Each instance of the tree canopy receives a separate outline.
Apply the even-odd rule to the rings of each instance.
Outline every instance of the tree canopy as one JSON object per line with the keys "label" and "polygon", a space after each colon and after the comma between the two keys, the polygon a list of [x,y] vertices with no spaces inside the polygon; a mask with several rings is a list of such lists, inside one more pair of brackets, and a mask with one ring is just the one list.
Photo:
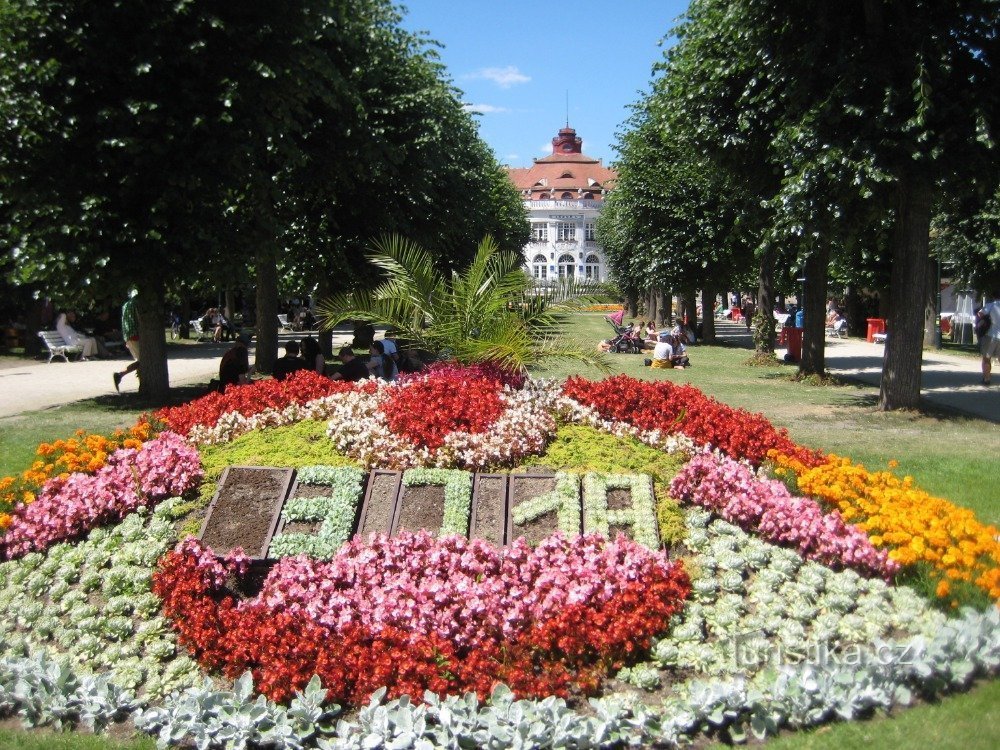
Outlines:
{"label": "tree canopy", "polygon": [[388,0],[294,0],[290,2],[237,4],[203,0],[166,4],[141,0],[82,3],[71,0],[1,0],[0,5],[0,116],[0,231],[12,250],[16,280],[41,285],[53,296],[122,295],[129,286],[138,286],[143,355],[141,389],[148,397],[162,397],[168,384],[162,321],[164,291],[206,277],[240,279],[256,273],[260,357],[275,354],[278,275],[308,279],[321,288],[348,285],[363,272],[357,261],[363,241],[381,232],[403,228],[441,248],[445,258],[488,230],[512,245],[527,237],[527,225],[519,201],[434,57],[429,41],[401,29],[399,13]]}

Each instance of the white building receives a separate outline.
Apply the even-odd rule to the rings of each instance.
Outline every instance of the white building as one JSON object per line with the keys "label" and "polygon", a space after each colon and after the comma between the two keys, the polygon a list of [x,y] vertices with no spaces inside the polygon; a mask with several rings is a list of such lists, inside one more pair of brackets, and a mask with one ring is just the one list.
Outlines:
{"label": "white building", "polygon": [[552,140],[553,155],[535,160],[530,168],[508,168],[510,178],[521,194],[531,222],[531,238],[524,251],[525,268],[538,282],[549,282],[561,279],[589,279],[604,281],[607,276],[606,260],[602,249],[596,241],[595,223],[602,209],[604,198],[612,188],[617,175],[615,171],[604,167],[601,160],[589,157],[581,153],[582,140],[573,128],[566,126]]}

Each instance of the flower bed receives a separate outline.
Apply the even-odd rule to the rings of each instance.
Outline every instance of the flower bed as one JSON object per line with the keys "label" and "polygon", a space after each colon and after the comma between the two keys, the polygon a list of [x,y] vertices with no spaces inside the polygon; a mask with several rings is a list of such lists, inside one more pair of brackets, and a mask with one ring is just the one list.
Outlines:
{"label": "flower bed", "polygon": [[730,459],[703,453],[692,458],[671,483],[671,493],[681,500],[694,503],[747,530],[757,532],[766,540],[793,548],[805,559],[817,561],[833,567],[849,567],[868,575],[875,575],[891,580],[899,570],[899,563],[889,560],[886,552],[876,550],[863,531],[846,524],[837,511],[825,514],[817,502],[804,498],[792,497],[785,485],[778,481],[758,478],[744,465]]}
{"label": "flower bed", "polygon": [[275,700],[286,700],[318,673],[328,689],[328,699],[359,705],[378,687],[387,687],[390,695],[475,691],[485,697],[499,679],[523,695],[565,694],[571,688],[593,692],[604,669],[649,645],[652,636],[664,630],[690,590],[682,567],[625,539],[613,543],[594,535],[569,540],[556,534],[533,551],[523,541],[503,550],[455,536],[436,541],[430,535],[403,533],[397,537],[350,543],[327,564],[302,557],[284,559],[268,577],[259,597],[238,605],[221,591],[229,572],[207,551],[191,540],[163,560],[152,589],[164,600],[164,614],[173,621],[182,641],[202,664],[234,677],[251,669],[260,690]]}
{"label": "flower bed", "polygon": [[591,381],[577,377],[569,377],[563,387],[563,395],[594,409],[604,418],[624,422],[644,430],[668,433],[680,433],[703,444],[711,445],[731,457],[748,460],[757,465],[765,460],[769,450],[776,449],[795,457],[805,465],[812,466],[820,461],[819,454],[794,444],[783,429],[777,429],[761,415],[727,406],[708,397],[694,386],[673,384],[667,381],[644,382],[622,375],[600,381]]}
{"label": "flower bed", "polygon": [[[858,716],[967,684],[1000,668],[1000,610],[943,612],[893,574],[934,565],[943,602],[974,585],[996,599],[995,530],[890,474],[876,474],[796,445],[762,417],[721,405],[692,388],[619,377],[604,382],[504,382],[495,372],[449,367],[394,384],[316,384],[308,375],[285,390],[226,392],[159,415],[187,438],[168,433],[140,448],[115,452],[94,473],[47,480],[36,502],[17,510],[3,548],[17,560],[0,565],[0,610],[9,618],[0,638],[23,655],[0,663],[0,696],[15,673],[22,687],[7,703],[35,721],[110,721],[137,706],[118,684],[144,691],[136,724],[172,745],[183,742],[345,747],[382,742],[510,746],[527,738],[558,744],[669,744],[705,734],[730,740]],[[189,541],[161,557],[152,584],[163,609],[151,611],[150,565],[168,543],[172,524],[143,508],[196,482],[195,445],[221,445],[248,431],[292,425],[306,418],[328,420],[328,437],[313,423],[308,445],[328,444],[329,457],[310,454],[309,462],[404,468],[466,469],[514,466],[546,449],[560,422],[569,436],[598,430],[618,437],[579,455],[563,446],[555,453],[570,463],[553,465],[564,488],[593,470],[584,487],[586,526],[649,525],[653,506],[672,546],[686,545],[690,563],[683,569],[658,552],[626,539],[558,535],[501,549],[483,541],[409,533],[340,545],[359,498],[358,469],[303,468],[299,482],[319,489],[290,508],[287,520],[329,526],[278,563],[257,595],[240,600],[229,588],[247,566],[240,553],[223,561]],[[568,530],[579,527],[579,502],[571,519],[555,479],[551,496],[534,503],[527,492],[515,517],[526,525],[545,514]],[[113,675],[82,683],[30,655],[43,647]],[[656,479],[657,498],[636,478],[635,455],[617,465],[615,452],[636,439],[669,456],[639,461]],[[579,696],[603,691],[589,717],[554,699],[514,701],[514,697]],[[239,680],[232,691],[194,684],[194,658],[202,669]],[[768,454],[782,472],[795,472],[800,497],[764,475]],[[468,522],[467,486],[453,496],[449,528]],[[621,694],[624,684],[661,691],[656,703]],[[98,529],[77,545],[53,544],[122,518],[139,509],[111,530]],[[335,727],[329,701],[360,708]],[[54,620],[80,626],[76,640],[60,634]],[[886,666],[876,658],[886,651],[909,655]],[[683,511],[662,493],[669,479]],[[415,472],[412,481],[452,476]],[[289,707],[253,698],[254,689]],[[33,590],[52,591],[34,607]],[[412,418],[426,404],[428,420]],[[78,553],[89,561],[74,573]]]}
{"label": "flower bed", "polygon": [[73,438],[40,444],[35,453],[42,458],[33,462],[32,466],[18,475],[0,478],[0,532],[11,524],[10,511],[22,504],[30,504],[47,481],[57,476],[65,479],[72,473],[94,473],[104,466],[110,454],[119,448],[138,448],[153,436],[153,429],[148,421],[141,419],[137,424],[126,430],[117,430],[110,436],[88,434],[83,430],[78,430]]}
{"label": "flower bed", "polygon": [[119,520],[139,507],[154,505],[165,498],[181,495],[201,479],[201,471],[197,451],[173,433],[165,432],[138,448],[122,448],[114,452],[103,467],[94,474],[75,473],[64,479],[57,477],[46,482],[33,504],[20,506],[13,512],[7,532],[0,541],[0,554],[5,560],[20,557],[30,552],[45,550],[54,543],[75,538],[98,526]]}
{"label": "flower bed", "polygon": [[772,456],[781,469],[794,471],[799,488],[838,509],[844,518],[868,534],[874,546],[889,550],[889,557],[900,565],[913,568],[922,565],[929,567],[936,582],[935,595],[942,599],[955,601],[953,587],[963,584],[977,587],[995,602],[1000,601],[1000,529],[977,521],[973,512],[931,495],[888,471],[871,472],[845,458],[831,456],[818,466],[805,465],[775,450]]}

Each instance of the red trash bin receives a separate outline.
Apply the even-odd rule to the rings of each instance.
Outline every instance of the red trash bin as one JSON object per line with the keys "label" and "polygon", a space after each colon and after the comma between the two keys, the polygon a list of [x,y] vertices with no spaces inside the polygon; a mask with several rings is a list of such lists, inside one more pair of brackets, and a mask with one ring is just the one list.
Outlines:
{"label": "red trash bin", "polygon": [[885,333],[886,329],[886,319],[867,319],[867,334],[866,338],[869,343],[874,343],[874,335],[878,333]]}
{"label": "red trash bin", "polygon": [[801,360],[803,333],[804,329],[795,327],[785,327],[783,331],[787,345],[787,354],[790,359],[797,362]]}

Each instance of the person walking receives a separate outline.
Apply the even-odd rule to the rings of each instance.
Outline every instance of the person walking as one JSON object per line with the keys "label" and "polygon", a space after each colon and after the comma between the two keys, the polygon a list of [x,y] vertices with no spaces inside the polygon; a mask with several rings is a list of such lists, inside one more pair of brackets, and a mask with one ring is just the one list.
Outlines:
{"label": "person walking", "polygon": [[116,392],[120,392],[120,384],[124,376],[139,369],[140,350],[139,345],[139,327],[138,318],[135,306],[138,292],[133,290],[129,298],[122,306],[122,323],[121,328],[126,347],[134,360],[125,370],[113,373],[113,381]]}
{"label": "person walking", "polygon": [[992,359],[1000,359],[1000,289],[996,289],[992,296],[992,301],[987,304],[976,314],[980,320],[989,320],[989,326],[980,341],[982,360],[982,384],[987,386],[991,384]]}

